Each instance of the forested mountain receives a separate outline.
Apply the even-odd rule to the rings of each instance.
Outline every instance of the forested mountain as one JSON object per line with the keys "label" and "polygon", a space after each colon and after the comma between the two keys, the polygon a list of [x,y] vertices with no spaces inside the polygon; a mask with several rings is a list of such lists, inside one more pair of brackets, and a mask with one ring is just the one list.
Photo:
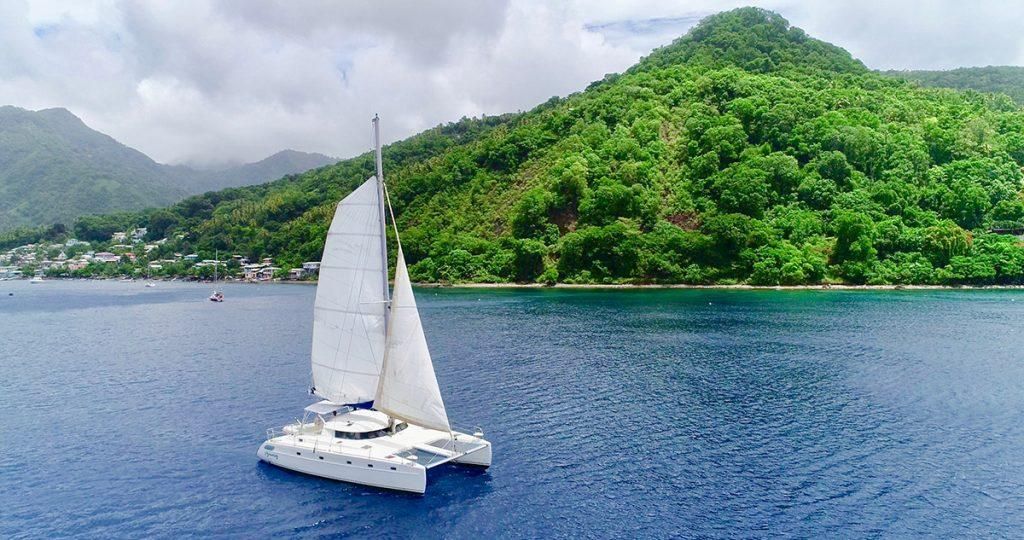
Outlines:
{"label": "forested mountain", "polygon": [[9,106],[0,107],[0,231],[17,226],[67,223],[84,214],[169,205],[187,196],[214,189],[258,183],[335,162],[326,156],[285,151],[257,163],[211,171],[203,171],[181,166],[168,166],[157,163],[142,153],[119,143],[110,137],[91,129],[65,108],[31,111]]}
{"label": "forested mountain", "polygon": [[885,74],[920,82],[923,86],[951,88],[966,90],[975,90],[980,92],[1001,93],[1008,96],[1020,105],[1024,105],[1024,67],[1014,66],[989,66],[985,67],[968,67],[939,71],[915,70],[885,71]]}
{"label": "forested mountain", "polygon": [[[828,281],[855,283],[1008,283],[1024,279],[1024,250],[1016,237],[988,233],[993,224],[1013,228],[1024,218],[1021,194],[1024,157],[1024,112],[1007,99],[988,95],[927,88],[867,70],[846,51],[810,37],[778,15],[751,7],[709,16],[685,36],[656,51],[623,74],[609,76],[580,93],[550,101],[522,115],[462,122],[438,128],[384,148],[385,169],[413,278],[425,281],[649,282],[798,284]],[[270,184],[201,195],[154,213],[116,218],[147,225],[158,234],[185,233],[184,241],[163,249],[232,252],[254,257],[275,256],[284,267],[319,258],[335,203],[374,171],[368,154]]]}

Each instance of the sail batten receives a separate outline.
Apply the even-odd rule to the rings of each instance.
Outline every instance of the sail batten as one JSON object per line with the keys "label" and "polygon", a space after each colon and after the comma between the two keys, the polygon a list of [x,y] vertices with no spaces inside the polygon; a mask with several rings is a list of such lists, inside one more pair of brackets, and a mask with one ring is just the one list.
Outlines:
{"label": "sail batten", "polygon": [[382,219],[381,202],[377,177],[371,177],[339,203],[326,240],[315,301],[312,355],[311,359],[314,393],[335,403],[362,403],[373,399],[378,386],[385,345],[387,317],[387,271],[382,254],[385,244],[380,224]]}
{"label": "sail batten", "polygon": [[375,408],[392,416],[423,427],[445,431],[452,431],[437,381],[401,247],[399,246],[396,263],[395,278],[384,361],[375,400]]}

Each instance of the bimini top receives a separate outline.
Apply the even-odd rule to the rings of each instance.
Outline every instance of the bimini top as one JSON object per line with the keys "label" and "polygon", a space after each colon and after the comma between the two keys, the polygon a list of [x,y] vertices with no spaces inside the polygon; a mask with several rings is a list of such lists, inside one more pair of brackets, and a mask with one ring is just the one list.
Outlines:
{"label": "bimini top", "polygon": [[388,416],[378,411],[363,409],[348,412],[326,420],[324,425],[325,429],[348,433],[365,433],[373,431],[377,431],[388,427]]}
{"label": "bimini top", "polygon": [[309,405],[303,410],[326,417],[340,415],[353,409],[350,406],[334,403],[328,400],[324,400]]}

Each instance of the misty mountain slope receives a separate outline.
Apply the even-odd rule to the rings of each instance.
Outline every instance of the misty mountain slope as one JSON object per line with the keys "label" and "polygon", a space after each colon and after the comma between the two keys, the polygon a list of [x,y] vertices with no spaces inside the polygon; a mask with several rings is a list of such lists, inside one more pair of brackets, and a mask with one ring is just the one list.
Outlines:
{"label": "misty mountain slope", "polygon": [[65,221],[82,214],[169,204],[189,194],[181,184],[174,181],[161,166],[143,154],[91,129],[65,109],[49,109],[36,112],[6,106],[0,108],[0,230],[19,225],[33,225]]}
{"label": "misty mountain slope", "polygon": [[301,152],[293,150],[284,150],[257,162],[212,170],[191,170],[187,183],[191,193],[200,193],[214,189],[244,186],[280,178],[284,176],[332,164],[339,160],[322,154]]}
{"label": "misty mountain slope", "polygon": [[80,215],[168,205],[189,195],[217,189],[258,183],[331,163],[336,160],[323,155],[284,151],[259,162],[217,171],[198,171],[187,167],[160,165],[144,154],[90,128],[66,109],[48,109],[35,112],[9,106],[0,107],[0,230],[21,226],[45,225],[59,222],[69,224]]}

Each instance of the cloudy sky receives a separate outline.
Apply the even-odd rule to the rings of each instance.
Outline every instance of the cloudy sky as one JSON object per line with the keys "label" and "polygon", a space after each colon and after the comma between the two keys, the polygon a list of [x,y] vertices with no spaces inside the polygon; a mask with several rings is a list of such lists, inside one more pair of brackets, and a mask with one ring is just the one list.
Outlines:
{"label": "cloudy sky", "polygon": [[377,111],[383,117],[385,141],[397,140],[434,125],[464,117],[526,109],[550,97],[574,92],[607,73],[622,71],[656,46],[670,42],[707,14],[751,3],[775,10],[813,35],[846,48],[870,67],[934,69],[973,65],[1024,65],[1024,3],[985,1],[842,0],[694,1],[636,0],[619,2],[518,0],[372,1],[289,0],[133,1],[107,0],[0,0],[0,103],[34,109],[65,106],[92,126],[162,162],[204,164],[257,160],[285,147],[347,158],[370,147],[369,118]]}

